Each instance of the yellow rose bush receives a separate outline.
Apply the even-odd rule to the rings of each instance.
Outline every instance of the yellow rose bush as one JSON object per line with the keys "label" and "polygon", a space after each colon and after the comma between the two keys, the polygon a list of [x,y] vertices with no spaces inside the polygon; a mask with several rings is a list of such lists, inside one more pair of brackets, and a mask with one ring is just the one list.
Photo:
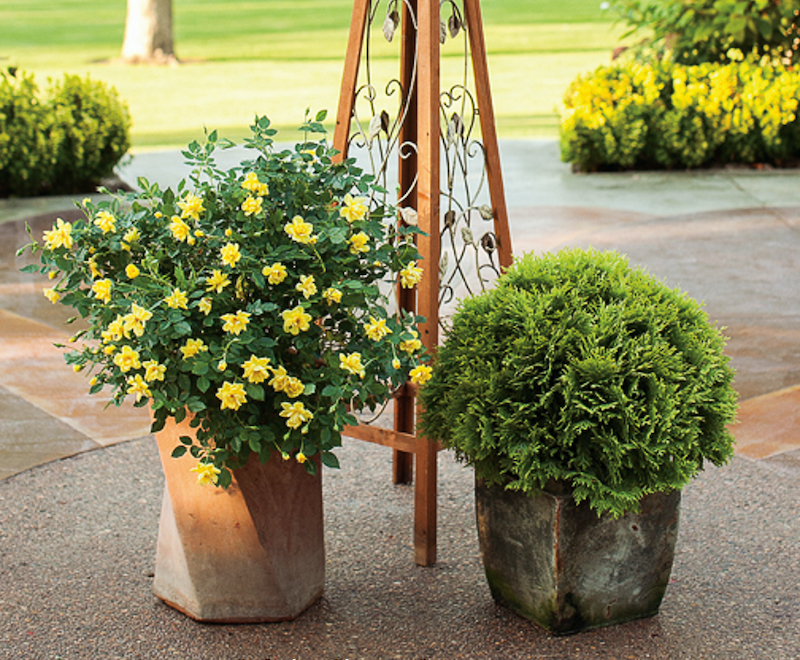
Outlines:
{"label": "yellow rose bush", "polygon": [[[385,292],[417,285],[423,267],[413,239],[417,229],[400,224],[396,208],[379,203],[387,195],[351,163],[333,164],[334,151],[322,139],[304,141],[293,149],[276,150],[267,118],[259,118],[246,144],[253,156],[227,172],[215,168],[214,148],[230,145],[211,132],[205,144],[192,143],[184,153],[195,172],[173,190],[139,179],[140,192],[111,196],[108,201],[81,203],[86,217],[72,224],[61,221],[26,248],[40,255],[41,264],[27,268],[52,276],[47,298],[74,308],[88,323],[66,361],[90,376],[92,394],[107,389],[117,405],[129,395],[137,406],[151,405],[155,432],[171,417],[181,423],[191,412],[197,440],[183,437],[173,456],[190,452],[198,461],[198,478],[224,486],[253,451],[265,462],[274,451],[315,471],[317,453],[325,466],[338,466],[335,454],[344,426],[356,422],[352,412],[380,405],[413,374],[418,382],[423,353],[417,330],[418,317],[395,309]],[[322,131],[321,114],[304,125],[306,136]]]}

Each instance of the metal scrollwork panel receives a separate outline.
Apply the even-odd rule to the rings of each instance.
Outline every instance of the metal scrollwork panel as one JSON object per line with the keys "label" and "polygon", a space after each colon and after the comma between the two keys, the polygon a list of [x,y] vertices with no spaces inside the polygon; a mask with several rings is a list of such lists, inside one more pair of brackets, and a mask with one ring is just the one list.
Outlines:
{"label": "metal scrollwork panel", "polygon": [[[500,271],[494,222],[486,171],[486,153],[480,137],[479,110],[473,91],[470,44],[462,1],[440,0],[440,31],[441,57],[440,108],[441,252],[439,256],[440,292],[440,321],[443,325],[454,310],[458,299],[479,293],[492,283]],[[356,158],[359,165],[375,175],[377,181],[386,191],[387,199],[372,199],[373,203],[398,202],[404,220],[411,224],[417,223],[412,194],[416,178],[406,182],[402,190],[398,186],[399,161],[417,156],[418,149],[413,140],[405,139],[403,127],[413,112],[411,91],[416,83],[419,59],[415,49],[411,58],[402,49],[403,30],[418,30],[416,3],[410,0],[374,0],[370,3],[348,140],[348,156]]]}
{"label": "metal scrollwork panel", "polygon": [[486,289],[500,273],[497,250],[497,240],[486,172],[486,153],[479,134],[479,109],[472,89],[470,48],[462,1],[442,0],[441,5],[440,35],[442,62],[441,91],[440,95],[442,188],[441,197],[440,314],[440,323],[450,315],[459,299],[477,294]]}
{"label": "metal scrollwork panel", "polygon": [[392,197],[391,201],[403,207],[409,192],[397,197],[398,158],[408,158],[417,153],[417,144],[401,139],[402,129],[412,109],[410,91],[416,82],[417,64],[416,52],[405,81],[398,76],[398,63],[403,54],[401,44],[401,13],[406,10],[411,28],[417,30],[417,21],[414,5],[406,0],[370,1],[364,41],[359,83],[356,89],[348,145],[348,156],[356,157],[359,165],[376,176],[376,180]]}

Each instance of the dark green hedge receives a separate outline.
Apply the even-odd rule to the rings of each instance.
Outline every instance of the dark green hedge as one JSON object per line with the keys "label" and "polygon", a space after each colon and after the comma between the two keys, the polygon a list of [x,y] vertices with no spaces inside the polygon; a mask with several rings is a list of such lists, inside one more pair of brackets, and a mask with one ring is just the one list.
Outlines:
{"label": "dark green hedge", "polygon": [[130,116],[126,106],[119,98],[116,91],[103,83],[72,75],[65,75],[63,79],[51,84],[47,94],[42,97],[31,75],[10,69],[0,74],[0,197],[74,193],[92,191],[103,177],[111,175],[114,167],[129,149]]}

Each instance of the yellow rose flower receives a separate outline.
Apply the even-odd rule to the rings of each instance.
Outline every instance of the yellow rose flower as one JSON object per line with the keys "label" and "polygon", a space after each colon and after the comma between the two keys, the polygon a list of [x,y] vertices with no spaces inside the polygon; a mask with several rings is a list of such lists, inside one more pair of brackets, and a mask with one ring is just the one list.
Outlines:
{"label": "yellow rose flower", "polygon": [[132,331],[138,338],[143,335],[146,322],[152,317],[152,313],[145,309],[135,303],[132,303],[131,312],[122,319],[123,325],[123,329],[126,335]]}
{"label": "yellow rose flower", "polygon": [[340,303],[342,298],[342,291],[332,287],[330,287],[323,292],[323,296],[329,305],[336,303]]}
{"label": "yellow rose flower", "polygon": [[411,382],[415,384],[421,385],[429,381],[432,377],[432,367],[423,364],[416,367],[410,371]]}
{"label": "yellow rose flower", "polygon": [[140,272],[139,268],[134,264],[132,263],[127,265],[125,270],[126,274],[129,279],[134,279],[139,276]]}
{"label": "yellow rose flower", "polygon": [[101,336],[104,343],[108,343],[112,341],[119,341],[122,337],[124,333],[124,322],[121,316],[117,316],[117,318],[107,326],[106,330],[101,332]]}
{"label": "yellow rose flower", "polygon": [[198,483],[202,485],[216,485],[218,482],[218,475],[222,472],[213,465],[206,463],[198,463],[197,465],[189,470],[198,474]]}
{"label": "yellow rose flower", "polygon": [[108,279],[102,279],[104,280],[99,280],[93,283],[92,287],[92,291],[95,295],[96,298],[106,303],[110,302],[111,296],[112,282]]}
{"label": "yellow rose flower", "polygon": [[262,212],[263,201],[261,197],[256,197],[248,196],[241,206],[241,210],[245,213],[245,216],[258,215]]}
{"label": "yellow rose flower", "polygon": [[287,373],[287,372],[283,366],[279,366],[278,368],[273,370],[273,377],[268,384],[272,386],[275,392],[280,392],[285,390],[290,378]]}
{"label": "yellow rose flower", "polygon": [[52,229],[43,233],[46,248],[51,250],[64,247],[70,250],[74,242],[71,236],[72,224],[64,222],[60,217],[56,221],[56,226]]}
{"label": "yellow rose flower", "polygon": [[122,347],[121,351],[114,357],[113,362],[123,373],[127,373],[130,369],[138,369],[141,367],[139,359],[139,353],[127,345]]}
{"label": "yellow rose flower", "polygon": [[307,460],[307,458],[303,452],[298,452],[296,456],[296,459],[299,464],[304,464]]}
{"label": "yellow rose flower", "polygon": [[212,307],[212,300],[207,297],[203,297],[198,303],[198,307],[202,313],[203,313],[207,316],[210,312]]}
{"label": "yellow rose flower", "polygon": [[350,246],[349,250],[351,254],[356,254],[369,252],[370,248],[367,244],[369,240],[369,236],[363,232],[358,232],[349,239]]}
{"label": "yellow rose flower", "polygon": [[377,320],[373,317],[370,317],[370,322],[363,326],[368,337],[374,341],[379,341],[392,332],[391,329],[386,326],[386,319]]}
{"label": "yellow rose flower", "polygon": [[347,355],[339,354],[340,368],[354,375],[364,378],[365,374],[364,368],[361,362],[361,353],[355,352]]}
{"label": "yellow rose flower", "polygon": [[44,288],[43,291],[44,296],[52,303],[55,304],[60,300],[60,296],[58,292],[57,292],[52,288]]}
{"label": "yellow rose flower", "polygon": [[291,404],[286,402],[281,402],[282,411],[279,413],[281,417],[287,418],[286,425],[292,429],[297,429],[305,422],[313,419],[313,414],[307,410],[302,402],[296,402]]}
{"label": "yellow rose flower", "polygon": [[286,384],[282,390],[291,398],[296,398],[303,394],[305,387],[302,382],[298,379],[293,377],[289,377]]}
{"label": "yellow rose flower", "polygon": [[239,245],[235,243],[228,243],[220,250],[222,263],[233,268],[241,258]]}
{"label": "yellow rose flower", "polygon": [[220,270],[214,269],[210,278],[206,278],[206,286],[208,291],[214,290],[217,293],[221,293],[224,288],[230,284],[230,281],[227,275],[222,273]]}
{"label": "yellow rose flower", "polygon": [[271,361],[269,358],[260,358],[253,355],[242,365],[244,372],[244,376],[249,382],[257,384],[265,381],[270,375],[272,371],[269,366]]}
{"label": "yellow rose flower", "polygon": [[302,244],[308,244],[312,245],[316,243],[318,237],[313,234],[313,224],[305,222],[303,218],[299,216],[295,216],[290,223],[284,225],[285,232],[295,241]]}
{"label": "yellow rose flower", "polygon": [[281,262],[277,262],[270,266],[265,266],[262,270],[262,275],[267,278],[269,283],[274,285],[280,284],[287,276],[287,269]]}
{"label": "yellow rose flower", "polygon": [[233,314],[225,314],[220,317],[224,322],[223,327],[223,331],[228,332],[237,336],[246,329],[251,315],[248,313],[241,310]]}
{"label": "yellow rose flower", "polygon": [[290,310],[283,310],[282,317],[284,322],[283,331],[297,336],[301,331],[308,331],[312,318],[305,310],[301,304]]}
{"label": "yellow rose flower", "polygon": [[317,289],[313,274],[308,276],[301,276],[301,281],[296,285],[295,289],[303,294],[306,299],[308,299],[312,296],[317,293]]}
{"label": "yellow rose flower", "polygon": [[167,366],[159,364],[156,360],[149,360],[141,364],[145,371],[144,379],[148,382],[157,381],[163,381]]}
{"label": "yellow rose flower", "polygon": [[183,200],[177,202],[177,206],[182,210],[181,218],[191,218],[195,220],[199,220],[199,215],[205,211],[202,198],[197,196],[192,193],[187,193]]}
{"label": "yellow rose flower", "polygon": [[411,261],[405,268],[400,271],[401,286],[404,288],[412,288],[421,282],[422,278],[423,270],[421,267],[417,267],[415,261]]}
{"label": "yellow rose flower", "polygon": [[93,224],[101,228],[104,234],[114,232],[116,228],[116,220],[110,212],[106,211],[99,211],[95,217]]}
{"label": "yellow rose flower", "polygon": [[183,354],[183,360],[186,360],[204,351],[208,351],[208,347],[204,343],[202,339],[188,339],[186,343],[180,350]]}
{"label": "yellow rose flower", "polygon": [[187,305],[188,303],[188,298],[187,293],[175,288],[171,294],[163,300],[169,307],[175,309],[188,309]]}
{"label": "yellow rose flower", "polygon": [[176,240],[182,241],[186,241],[190,235],[191,229],[189,225],[182,219],[176,215],[171,218],[169,228]]}
{"label": "yellow rose flower", "polygon": [[413,339],[409,340],[405,340],[401,341],[399,345],[399,349],[411,355],[417,351],[422,347],[422,343],[418,338],[418,334],[416,331],[412,331]]}
{"label": "yellow rose flower", "polygon": [[340,216],[344,218],[350,223],[362,220],[367,216],[369,210],[364,197],[353,197],[347,193],[344,198],[342,207],[340,209]]}
{"label": "yellow rose flower", "polygon": [[247,400],[244,385],[239,383],[231,383],[226,381],[217,391],[216,396],[221,400],[221,409],[229,409],[238,410]]}
{"label": "yellow rose flower", "polygon": [[261,197],[267,195],[269,191],[267,183],[262,183],[255,172],[250,172],[246,175],[245,180],[242,184],[242,188]]}
{"label": "yellow rose flower", "polygon": [[136,395],[136,402],[140,401],[143,397],[147,398],[151,398],[151,393],[145,381],[140,374],[135,374],[137,375],[128,378],[127,381],[128,386],[127,393]]}
{"label": "yellow rose flower", "polygon": [[401,362],[398,358],[394,358],[392,361],[392,367],[397,370],[401,368]]}
{"label": "yellow rose flower", "polygon": [[93,279],[96,279],[102,275],[93,256],[92,258],[89,259],[88,263],[90,271],[90,274]]}
{"label": "yellow rose flower", "polygon": [[141,238],[141,234],[137,228],[130,228],[124,235],[122,239],[128,243],[132,243],[136,242]]}

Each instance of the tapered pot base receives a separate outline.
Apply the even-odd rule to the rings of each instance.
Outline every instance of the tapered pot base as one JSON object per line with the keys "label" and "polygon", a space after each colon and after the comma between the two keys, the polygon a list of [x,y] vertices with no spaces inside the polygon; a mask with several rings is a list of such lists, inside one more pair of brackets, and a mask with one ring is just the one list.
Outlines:
{"label": "tapered pot base", "polygon": [[176,460],[170,456],[181,435],[192,435],[193,430],[186,421],[180,425],[169,423],[157,437],[166,479],[159,530],[153,591],[164,602],[198,621],[220,623],[248,623],[289,620],[295,618],[316,601],[323,593],[325,560],[322,509],[321,469],[313,477],[294,461],[283,461],[278,453],[262,465],[254,453],[242,469],[234,471],[233,482],[228,489],[200,485],[191,469],[197,462],[187,456]]}

